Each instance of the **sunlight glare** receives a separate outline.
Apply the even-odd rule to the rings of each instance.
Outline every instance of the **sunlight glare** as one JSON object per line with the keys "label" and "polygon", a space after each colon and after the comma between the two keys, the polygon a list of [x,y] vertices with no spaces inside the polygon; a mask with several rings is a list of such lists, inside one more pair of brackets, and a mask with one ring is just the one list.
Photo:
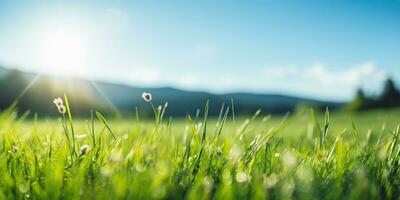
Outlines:
{"label": "sunlight glare", "polygon": [[86,50],[85,39],[84,34],[76,30],[67,30],[61,29],[56,31],[48,33],[44,38],[41,45],[40,54],[40,62],[43,63],[44,71],[49,72],[63,73],[65,75],[76,75],[81,67],[82,68],[85,64]]}

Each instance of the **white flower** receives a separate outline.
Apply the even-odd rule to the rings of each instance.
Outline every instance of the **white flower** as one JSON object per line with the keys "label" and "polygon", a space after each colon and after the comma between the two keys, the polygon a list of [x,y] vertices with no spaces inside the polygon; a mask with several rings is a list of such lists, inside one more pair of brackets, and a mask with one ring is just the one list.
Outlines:
{"label": "white flower", "polygon": [[112,168],[108,167],[110,166],[106,166],[101,168],[101,173],[102,175],[107,177],[111,175],[112,175],[113,171]]}
{"label": "white flower", "polygon": [[151,93],[143,92],[142,97],[146,102],[150,102],[152,100],[152,96]]}
{"label": "white flower", "polygon": [[58,110],[60,114],[65,114],[66,110],[66,108],[63,103],[62,99],[59,97],[58,97],[54,99],[53,102],[57,107]]}
{"label": "white flower", "polygon": [[122,154],[119,152],[114,151],[110,152],[109,156],[110,160],[114,161],[115,162],[121,162],[122,160]]}
{"label": "white flower", "polygon": [[65,114],[66,110],[66,107],[63,105],[62,105],[58,107],[58,110],[60,114]]}
{"label": "white flower", "polygon": [[236,180],[238,183],[242,183],[246,182],[250,180],[250,178],[247,174],[243,172],[240,172],[236,174]]}
{"label": "white flower", "polygon": [[283,156],[283,161],[285,166],[291,168],[292,168],[296,165],[297,161],[296,157],[291,153],[289,152],[285,152],[285,154]]}
{"label": "white flower", "polygon": [[18,146],[13,145],[11,148],[12,149],[8,151],[11,153],[15,153],[18,152],[19,149]]}
{"label": "white flower", "polygon": [[87,152],[89,148],[89,145],[83,145],[80,149],[80,151],[81,155],[85,155]]}
{"label": "white flower", "polygon": [[61,98],[59,97],[58,97],[54,99],[53,102],[58,108],[60,106],[63,105],[63,102]]}
{"label": "white flower", "polygon": [[264,181],[263,181],[266,188],[271,188],[275,187],[275,186],[279,181],[279,177],[275,174],[273,173],[269,176],[264,178]]}

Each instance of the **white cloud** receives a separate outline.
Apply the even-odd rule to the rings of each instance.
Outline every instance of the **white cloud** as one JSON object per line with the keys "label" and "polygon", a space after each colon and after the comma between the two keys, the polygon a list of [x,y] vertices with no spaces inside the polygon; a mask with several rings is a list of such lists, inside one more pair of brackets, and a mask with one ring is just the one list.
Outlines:
{"label": "white cloud", "polygon": [[[125,73],[128,81],[132,84],[138,84],[144,86],[151,86],[168,85],[175,86],[187,89],[203,90],[204,89],[216,92],[241,91],[267,92],[278,93],[287,93],[297,95],[316,97],[332,100],[342,100],[351,98],[356,88],[361,86],[372,92],[380,89],[386,77],[386,73],[373,62],[366,62],[346,68],[339,69],[337,68],[330,68],[323,64],[319,63],[306,67],[302,67],[298,65],[289,65],[281,67],[270,67],[263,70],[257,76],[252,73],[229,73],[221,74],[216,76],[209,74],[196,73],[187,69],[181,74],[172,72],[158,67],[154,68],[150,67],[137,67],[134,69],[129,69],[130,73]],[[204,80],[215,80],[212,82],[204,82]]]}
{"label": "white cloud", "polygon": [[281,80],[293,78],[320,84],[327,86],[354,87],[359,86],[365,86],[378,85],[386,78],[386,74],[384,70],[378,68],[374,62],[369,61],[353,66],[349,67],[345,69],[328,69],[325,64],[320,63],[316,63],[309,67],[300,67],[296,65],[278,66],[272,66],[265,68],[263,72],[266,78],[270,79]]}
{"label": "white cloud", "polygon": [[[362,63],[345,68],[329,67],[321,63],[316,63],[310,66],[286,65],[288,66],[272,66],[265,68],[260,72],[264,74],[264,79],[270,80],[264,87],[264,89],[273,90],[277,90],[292,91],[303,95],[316,96],[328,99],[338,99],[342,100],[351,98],[357,87],[361,87],[370,92],[378,92],[382,86],[382,82],[386,79],[387,75],[386,72],[375,63],[371,61]],[[261,83],[263,80],[259,80]]]}
{"label": "white cloud", "polygon": [[163,70],[159,68],[140,67],[136,67],[130,70],[129,77],[126,79],[130,82],[134,84],[138,84],[146,86],[153,86],[168,85],[177,86],[185,88],[191,88],[197,86],[201,83],[197,77],[193,73],[189,72],[185,72],[184,74],[178,74]]}
{"label": "white cloud", "polygon": [[305,70],[305,75],[307,78],[311,78],[311,80],[316,81],[323,84],[327,86],[336,86],[354,88],[359,86],[372,87],[380,84],[386,77],[386,73],[382,70],[378,68],[374,62],[369,61],[343,70],[328,70],[323,64],[317,63],[310,67]]}
{"label": "white cloud", "polygon": [[290,65],[286,66],[270,66],[264,69],[264,72],[263,72],[267,78],[274,79],[286,78],[290,76],[297,76],[300,71],[300,69],[298,66],[294,65]]}
{"label": "white cloud", "polygon": [[130,80],[134,82],[148,84],[153,84],[161,81],[162,75],[162,74],[161,70],[154,68],[135,68],[132,72],[129,77],[129,81]]}
{"label": "white cloud", "polygon": [[185,74],[178,79],[178,83],[176,83],[180,86],[185,87],[191,87],[198,83],[198,81],[196,77],[194,75],[190,74]]}
{"label": "white cloud", "polygon": [[235,80],[239,80],[233,76],[235,75],[229,74],[225,74],[223,75],[219,78],[219,85],[220,85],[225,88],[229,88],[234,87],[235,83]]}

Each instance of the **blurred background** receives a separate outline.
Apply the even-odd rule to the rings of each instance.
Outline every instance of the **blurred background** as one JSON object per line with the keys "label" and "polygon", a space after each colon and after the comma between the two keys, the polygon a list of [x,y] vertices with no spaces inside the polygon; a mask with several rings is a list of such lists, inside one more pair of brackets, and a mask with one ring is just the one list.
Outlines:
{"label": "blurred background", "polygon": [[196,1],[13,1],[1,0],[0,5],[0,111],[14,104],[23,112],[28,110],[41,116],[56,115],[56,110],[51,100],[66,93],[72,103],[72,109],[75,115],[88,115],[91,108],[111,115],[134,114],[136,106],[142,108],[145,115],[150,109],[141,98],[142,92],[152,92],[155,105],[169,103],[168,114],[178,116],[195,113],[197,109],[203,108],[206,101],[210,100],[210,114],[217,115],[222,104],[234,103],[236,114],[250,114],[261,108],[263,112],[275,114],[293,112],[310,107],[321,109],[326,108],[353,111],[383,108],[391,109],[400,105],[399,81],[400,75],[400,49],[399,40],[400,0],[353,1]]}

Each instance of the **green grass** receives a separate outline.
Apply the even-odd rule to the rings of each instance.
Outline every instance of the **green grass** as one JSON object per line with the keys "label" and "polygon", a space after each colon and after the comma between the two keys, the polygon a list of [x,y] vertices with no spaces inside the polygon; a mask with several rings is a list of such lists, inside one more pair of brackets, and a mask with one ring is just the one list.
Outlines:
{"label": "green grass", "polygon": [[[253,116],[232,116],[232,111],[221,110],[221,117],[208,118],[206,113],[184,119],[173,119],[164,117],[165,107],[154,108],[155,120],[145,120],[140,118],[108,119],[99,113],[92,113],[92,117],[86,120],[73,118],[67,105],[67,113],[58,119],[27,119],[16,117],[14,108],[0,113],[0,199],[214,199],[398,199],[400,194],[400,160],[399,129],[398,125],[400,110],[380,110],[355,114],[339,113],[317,113],[313,115],[311,111],[287,116],[265,116],[260,113]],[[87,144],[90,148],[83,154],[80,148]]]}

